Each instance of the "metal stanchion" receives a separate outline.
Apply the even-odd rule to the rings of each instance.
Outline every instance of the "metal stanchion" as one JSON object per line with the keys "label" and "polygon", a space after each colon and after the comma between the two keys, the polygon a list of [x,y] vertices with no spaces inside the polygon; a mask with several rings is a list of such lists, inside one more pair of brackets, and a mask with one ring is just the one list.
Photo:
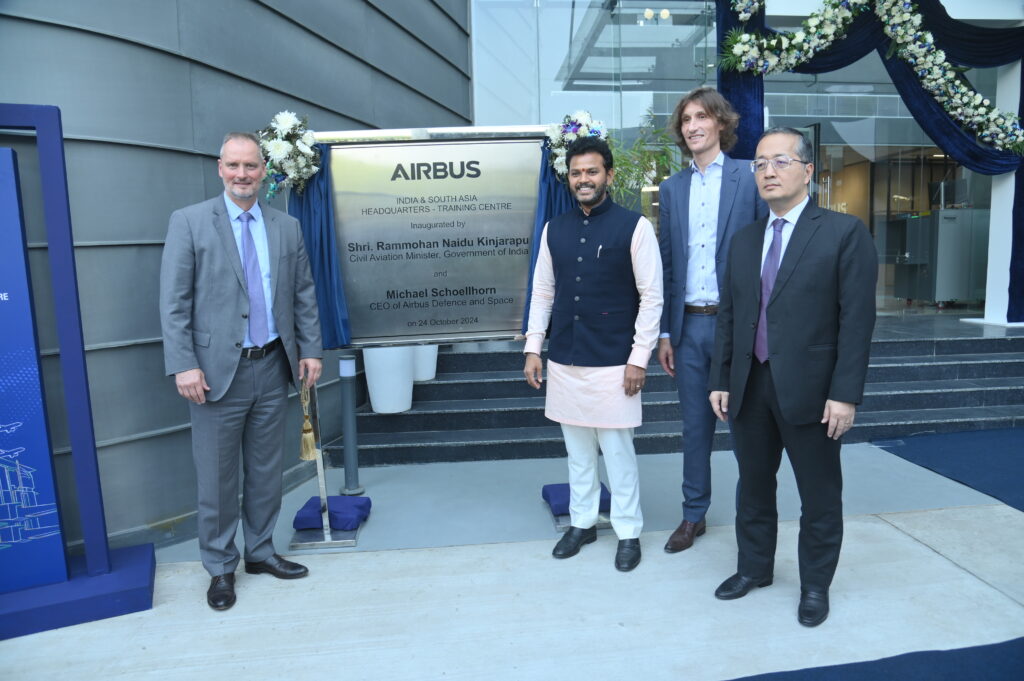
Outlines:
{"label": "metal stanchion", "polygon": [[365,490],[359,483],[358,460],[358,437],[356,419],[356,356],[354,351],[350,350],[340,350],[339,368],[342,408],[342,429],[343,433],[345,482],[339,494],[350,496],[363,494]]}
{"label": "metal stanchion", "polygon": [[318,402],[315,384],[309,391],[310,399],[309,410],[316,448],[316,465],[322,529],[312,529],[296,530],[290,544],[290,550],[349,547],[355,546],[358,530],[335,530],[330,527],[327,489],[326,484],[324,456],[320,430]]}

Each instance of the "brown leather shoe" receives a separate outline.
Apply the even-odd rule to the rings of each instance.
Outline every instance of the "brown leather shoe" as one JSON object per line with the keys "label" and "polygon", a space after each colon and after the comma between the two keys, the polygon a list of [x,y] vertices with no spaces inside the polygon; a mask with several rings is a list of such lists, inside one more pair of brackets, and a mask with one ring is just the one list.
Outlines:
{"label": "brown leather shoe", "polygon": [[664,548],[665,552],[670,553],[676,553],[689,548],[693,545],[695,538],[702,535],[706,532],[706,521],[702,519],[699,523],[694,523],[684,520],[674,532],[670,536]]}

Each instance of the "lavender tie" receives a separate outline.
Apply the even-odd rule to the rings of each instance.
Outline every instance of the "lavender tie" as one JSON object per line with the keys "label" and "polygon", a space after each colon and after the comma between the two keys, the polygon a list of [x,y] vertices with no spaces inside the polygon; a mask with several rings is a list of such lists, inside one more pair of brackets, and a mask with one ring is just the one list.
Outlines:
{"label": "lavender tie", "polygon": [[262,283],[262,276],[256,250],[255,243],[250,230],[250,223],[253,218],[249,212],[243,212],[239,217],[242,224],[242,241],[243,261],[248,295],[250,303],[249,320],[249,337],[256,346],[266,345],[269,336],[267,312]]}
{"label": "lavender tie", "polygon": [[772,222],[773,236],[771,244],[762,269],[761,281],[760,309],[755,338],[754,353],[759,362],[763,363],[768,360],[769,354],[768,347],[766,310],[776,279],[781,259],[782,241],[782,230],[786,221],[782,218],[777,218]]}

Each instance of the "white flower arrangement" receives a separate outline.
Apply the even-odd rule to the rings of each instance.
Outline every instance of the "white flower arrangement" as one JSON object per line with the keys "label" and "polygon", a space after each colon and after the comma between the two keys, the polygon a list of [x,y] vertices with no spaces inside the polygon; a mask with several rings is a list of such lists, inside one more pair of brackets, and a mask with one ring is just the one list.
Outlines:
{"label": "white flower arrangement", "polygon": [[936,47],[932,33],[920,30],[921,18],[915,3],[905,0],[876,0],[876,13],[883,18],[884,31],[892,39],[895,52],[912,66],[922,85],[943,107],[948,114],[962,127],[973,132],[980,141],[998,149],[1024,155],[1024,129],[1018,116],[995,108],[989,99],[974,90],[958,68],[949,63],[944,52]]}
{"label": "white flower arrangement", "polygon": [[[869,8],[869,0],[825,0],[822,10],[811,14],[802,24],[802,29],[794,32],[782,32],[768,36],[736,29],[726,37],[722,68],[740,71],[752,71],[763,75],[790,71],[832,45],[837,40],[845,37],[847,27],[857,14]],[[732,6],[742,21],[746,21],[763,8],[763,0],[732,0]]]}
{"label": "white flower arrangement", "polygon": [[[884,31],[893,40],[891,54],[895,52],[912,66],[922,85],[962,127],[972,131],[980,142],[1024,156],[1024,133],[1018,116],[997,109],[960,74],[962,70],[948,63],[943,51],[935,47],[933,34],[921,30],[922,18],[913,0],[874,0],[874,12],[883,23]],[[748,71],[763,75],[791,71],[845,36],[849,25],[857,14],[870,8],[868,0],[825,0],[822,11],[811,14],[803,23],[803,30],[766,36],[737,29],[731,32],[725,41],[722,68],[741,72]],[[744,22],[763,9],[764,0],[732,0],[732,8]]]}
{"label": "white flower arrangement", "polygon": [[294,112],[282,111],[275,116],[267,127],[257,132],[263,153],[267,160],[267,174],[269,181],[266,198],[271,200],[282,188],[291,187],[300,194],[304,189],[306,183],[319,169],[319,153],[315,146],[314,133],[307,128],[307,119],[298,117]]}
{"label": "white flower arrangement", "polygon": [[566,155],[569,145],[579,137],[596,137],[607,140],[607,130],[601,121],[594,120],[589,112],[580,110],[564,117],[562,123],[549,125],[546,133],[548,146],[551,151],[549,161],[560,181],[565,181],[568,171]]}
{"label": "white flower arrangement", "polygon": [[732,0],[732,8],[738,15],[740,21],[745,22],[749,20],[752,16],[760,11],[761,7],[761,0]]}

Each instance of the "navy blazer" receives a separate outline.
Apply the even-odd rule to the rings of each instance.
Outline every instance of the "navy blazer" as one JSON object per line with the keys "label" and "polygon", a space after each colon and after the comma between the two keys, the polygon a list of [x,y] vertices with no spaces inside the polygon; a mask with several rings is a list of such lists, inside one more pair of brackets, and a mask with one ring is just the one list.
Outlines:
{"label": "navy blazer", "polygon": [[[857,404],[862,400],[875,314],[875,288],[879,261],[869,229],[857,217],[826,210],[809,203],[798,219],[782,259],[767,309],[769,364],[782,416],[787,422],[798,425],[820,422],[827,399]],[[740,415],[751,366],[760,302],[760,273],[766,220],[760,220],[743,228],[734,236],[728,266],[726,285],[721,289],[714,355],[709,380],[709,390],[728,391],[730,419]]]}
{"label": "navy blazer", "polygon": [[[661,183],[659,195],[659,240],[663,269],[664,302],[660,332],[670,334],[672,346],[680,344],[683,325],[687,275],[690,182],[694,171],[690,167],[686,167]],[[724,158],[719,206],[715,265],[719,289],[722,289],[730,242],[736,231],[754,221],[768,218],[768,207],[760,197],[748,161],[731,159],[727,154]]]}

